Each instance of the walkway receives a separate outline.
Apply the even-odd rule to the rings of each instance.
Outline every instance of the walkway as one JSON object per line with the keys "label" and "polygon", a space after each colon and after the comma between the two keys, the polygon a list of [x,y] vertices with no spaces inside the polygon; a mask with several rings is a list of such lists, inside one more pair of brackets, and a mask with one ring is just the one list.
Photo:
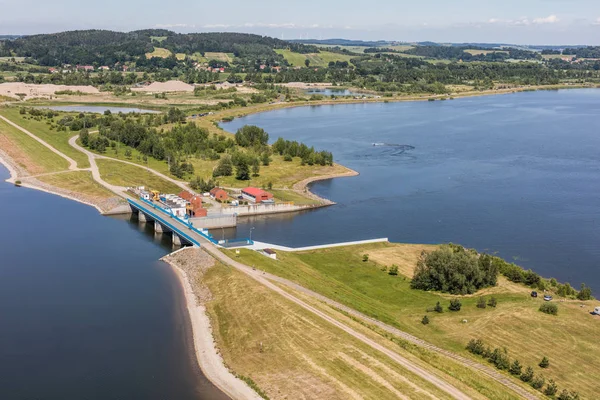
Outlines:
{"label": "walkway", "polygon": [[381,238],[379,239],[375,239],[359,241],[346,242],[304,247],[294,248],[261,242],[255,241],[253,245],[249,246],[240,246],[240,247],[253,250],[262,250],[267,248],[287,252],[298,252],[307,251],[330,248],[352,246],[365,244],[378,243],[385,243],[389,242],[388,238]]}

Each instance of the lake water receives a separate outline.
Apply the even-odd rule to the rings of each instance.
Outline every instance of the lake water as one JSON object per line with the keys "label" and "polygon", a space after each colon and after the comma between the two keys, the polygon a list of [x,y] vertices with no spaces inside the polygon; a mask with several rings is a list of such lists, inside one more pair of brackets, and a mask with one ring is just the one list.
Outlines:
{"label": "lake water", "polygon": [[171,250],[171,244],[155,238],[151,227],[142,228],[126,219],[101,217],[93,208],[52,195],[24,188],[18,188],[4,182],[9,174],[0,163],[0,244],[0,399],[76,399],[100,400],[121,399],[227,399],[197,371],[189,329],[188,317],[180,287],[169,266],[157,260]]}
{"label": "lake water", "polygon": [[326,96],[328,97],[333,95],[336,96],[362,96],[371,97],[371,94],[360,93],[353,91],[345,89],[309,89],[305,92],[310,95],[314,94]]}
{"label": "lake water", "polygon": [[56,106],[40,107],[43,108],[50,109],[55,111],[70,112],[95,113],[102,114],[106,111],[109,111],[114,114],[121,113],[125,114],[130,113],[151,114],[160,113],[160,111],[150,110],[137,108],[117,107],[96,106],[80,105],[66,105],[64,106]]}
{"label": "lake water", "polygon": [[240,222],[236,236],[247,236],[252,226],[254,239],[293,247],[385,237],[395,242],[420,243],[453,242],[497,254],[548,277],[552,276],[577,286],[583,281],[592,286],[597,295],[600,291],[600,108],[600,89],[532,92],[497,96],[458,99],[450,101],[360,104],[290,108],[240,118],[224,125],[225,130],[234,131],[245,124],[257,125],[267,130],[273,141],[280,136],[333,152],[336,161],[359,172],[360,176],[319,182],[312,185],[312,191],[339,203],[335,206],[293,216],[262,217]]}

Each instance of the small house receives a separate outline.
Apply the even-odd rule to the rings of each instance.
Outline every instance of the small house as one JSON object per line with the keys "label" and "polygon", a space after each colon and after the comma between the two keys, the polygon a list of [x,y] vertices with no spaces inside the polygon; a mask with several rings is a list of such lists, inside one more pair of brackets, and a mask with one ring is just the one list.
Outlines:
{"label": "small house", "polygon": [[277,260],[277,255],[275,251],[275,250],[267,248],[268,249],[264,249],[263,252],[266,256],[272,259]]}
{"label": "small house", "polygon": [[182,191],[178,196],[183,199],[187,201],[190,201],[193,196],[190,192],[186,191]]}

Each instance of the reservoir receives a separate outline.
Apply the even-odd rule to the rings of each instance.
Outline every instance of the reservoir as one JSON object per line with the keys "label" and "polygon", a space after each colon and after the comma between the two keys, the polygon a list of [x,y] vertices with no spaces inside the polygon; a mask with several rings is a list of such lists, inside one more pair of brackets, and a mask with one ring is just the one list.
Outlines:
{"label": "reservoir", "polygon": [[281,137],[333,152],[335,161],[359,172],[361,176],[317,182],[310,187],[315,193],[339,203],[334,206],[300,214],[239,220],[236,236],[246,237],[253,226],[253,239],[293,247],[385,237],[395,242],[418,243],[454,242],[498,255],[548,277],[555,277],[578,288],[581,282],[589,284],[597,295],[600,291],[600,101],[600,90],[543,91],[430,102],[381,103],[314,106],[283,109],[236,119],[222,126],[232,133],[245,124],[258,125],[269,133],[272,142]]}
{"label": "reservoir", "polygon": [[310,95],[314,94],[321,95],[329,97],[330,96],[361,96],[372,97],[372,94],[355,92],[347,89],[309,89],[305,92]]}
{"label": "reservoir", "polygon": [[198,372],[194,355],[187,312],[179,284],[169,266],[157,260],[171,250],[171,244],[155,238],[151,228],[146,229],[126,219],[102,217],[94,208],[50,194],[14,186],[3,181],[9,176],[7,171],[0,163],[0,218],[3,228],[0,235],[0,399],[42,399],[46,400],[87,399],[93,400],[144,399],[227,399]]}
{"label": "reservoir", "polygon": [[106,111],[110,111],[112,113],[122,113],[126,114],[129,113],[152,114],[160,113],[160,111],[150,110],[137,108],[121,107],[94,106],[82,105],[66,105],[64,106],[57,106],[39,107],[42,108],[50,109],[55,111],[68,112],[93,113],[102,114]]}

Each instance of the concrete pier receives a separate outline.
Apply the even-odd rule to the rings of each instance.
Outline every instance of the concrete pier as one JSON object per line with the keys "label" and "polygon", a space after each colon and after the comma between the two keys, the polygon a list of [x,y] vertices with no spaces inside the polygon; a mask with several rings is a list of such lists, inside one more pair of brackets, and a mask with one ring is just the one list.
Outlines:
{"label": "concrete pier", "polygon": [[177,246],[178,247],[182,246],[182,242],[180,237],[174,232],[173,232],[172,236],[172,240],[173,246]]}
{"label": "concrete pier", "polygon": [[147,218],[145,214],[143,212],[139,212],[138,217],[138,221],[144,223],[148,222],[147,221]]}
{"label": "concrete pier", "polygon": [[162,226],[159,222],[155,221],[154,226],[155,233],[163,233],[163,231],[164,231]]}

